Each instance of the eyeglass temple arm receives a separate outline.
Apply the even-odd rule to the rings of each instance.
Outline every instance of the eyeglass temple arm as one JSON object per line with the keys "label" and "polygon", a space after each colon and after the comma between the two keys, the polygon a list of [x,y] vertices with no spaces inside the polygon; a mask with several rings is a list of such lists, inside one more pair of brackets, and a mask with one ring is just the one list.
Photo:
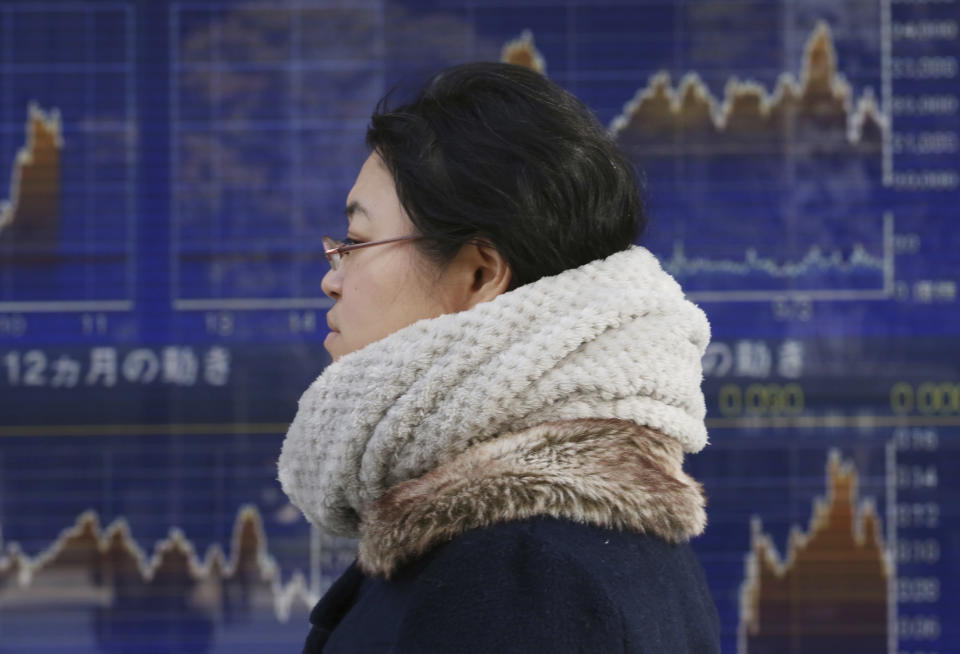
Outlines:
{"label": "eyeglass temple arm", "polygon": [[341,245],[335,248],[325,250],[326,254],[342,253],[366,247],[389,243],[398,241],[411,240],[422,238],[422,235],[407,235],[381,240],[352,244]]}

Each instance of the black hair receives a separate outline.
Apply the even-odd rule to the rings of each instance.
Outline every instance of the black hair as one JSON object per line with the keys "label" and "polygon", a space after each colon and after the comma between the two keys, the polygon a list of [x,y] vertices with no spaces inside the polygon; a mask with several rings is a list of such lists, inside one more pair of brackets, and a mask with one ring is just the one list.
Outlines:
{"label": "black hair", "polygon": [[479,239],[490,242],[509,263],[513,288],[628,248],[642,234],[646,222],[634,169],[590,110],[574,96],[539,73],[521,66],[496,63],[472,63],[452,67],[434,75],[410,102],[390,108],[390,93],[377,105],[367,132],[367,145],[382,157],[394,180],[401,203],[418,232],[424,236],[416,245],[437,264],[449,263],[465,243]]}

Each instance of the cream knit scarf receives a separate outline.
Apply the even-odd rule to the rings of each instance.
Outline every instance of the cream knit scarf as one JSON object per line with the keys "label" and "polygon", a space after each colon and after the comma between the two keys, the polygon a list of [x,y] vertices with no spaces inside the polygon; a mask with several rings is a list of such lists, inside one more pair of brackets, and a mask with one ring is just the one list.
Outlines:
{"label": "cream knit scarf", "polygon": [[680,287],[645,248],[637,246],[523,286],[462,312],[417,322],[330,364],[301,396],[298,411],[285,438],[279,461],[279,478],[286,493],[311,522],[336,535],[357,536],[360,517],[393,485],[420,476],[479,442],[548,421],[576,418],[620,418],[646,425],[676,439],[688,453],[698,451],[706,445],[705,404],[701,389],[701,359],[709,339],[709,325],[702,311],[686,299]]}

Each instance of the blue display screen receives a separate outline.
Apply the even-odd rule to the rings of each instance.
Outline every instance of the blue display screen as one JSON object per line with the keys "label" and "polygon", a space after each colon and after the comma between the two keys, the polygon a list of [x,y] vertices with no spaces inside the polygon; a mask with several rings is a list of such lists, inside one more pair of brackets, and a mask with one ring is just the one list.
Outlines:
{"label": "blue display screen", "polygon": [[0,2],[0,652],[296,652],[307,633],[309,608],[353,557],[353,543],[312,530],[276,482],[276,459],[299,395],[327,364],[322,235],[343,236],[345,198],[367,153],[364,137],[371,110],[387,91],[457,62],[507,60],[536,68],[587,102],[640,172],[650,224],[642,240],[709,316],[714,338],[703,359],[710,445],[685,465],[707,490],[709,526],[694,543],[720,613],[724,652],[845,651],[940,653],[960,651],[957,616],[960,580],[960,485],[950,472],[960,451],[960,84],[960,3],[950,0],[677,1],[195,2]]}

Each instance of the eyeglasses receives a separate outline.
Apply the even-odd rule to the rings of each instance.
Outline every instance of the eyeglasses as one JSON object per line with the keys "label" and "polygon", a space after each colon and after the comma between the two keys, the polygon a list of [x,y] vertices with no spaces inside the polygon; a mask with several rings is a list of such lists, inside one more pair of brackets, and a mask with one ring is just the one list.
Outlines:
{"label": "eyeglasses", "polygon": [[422,235],[409,235],[376,241],[362,242],[356,242],[351,239],[344,241],[338,241],[326,236],[322,237],[322,241],[324,246],[324,251],[332,270],[338,270],[344,255],[354,250],[372,246],[395,242],[416,240],[422,238]]}

